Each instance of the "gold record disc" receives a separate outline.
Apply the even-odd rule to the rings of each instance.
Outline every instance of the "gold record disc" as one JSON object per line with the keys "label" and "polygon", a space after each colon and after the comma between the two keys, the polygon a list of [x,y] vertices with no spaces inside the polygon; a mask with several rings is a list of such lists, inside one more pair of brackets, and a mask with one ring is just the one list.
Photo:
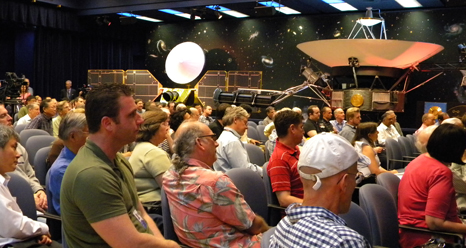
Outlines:
{"label": "gold record disc", "polygon": [[364,100],[363,96],[359,94],[356,94],[351,97],[351,101],[350,101],[353,106],[358,107],[362,106],[364,102]]}
{"label": "gold record disc", "polygon": [[434,106],[429,109],[429,113],[433,114],[435,117],[436,120],[438,117],[438,113],[439,115],[442,111],[441,108],[437,106]]}

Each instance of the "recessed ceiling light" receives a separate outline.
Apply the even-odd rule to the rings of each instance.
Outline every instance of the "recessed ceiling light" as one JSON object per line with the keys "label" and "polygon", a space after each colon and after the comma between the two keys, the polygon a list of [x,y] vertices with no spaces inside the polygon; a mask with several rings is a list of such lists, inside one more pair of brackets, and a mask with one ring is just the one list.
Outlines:
{"label": "recessed ceiling light", "polygon": [[302,13],[277,2],[273,1],[261,1],[263,2],[258,2],[259,4],[270,7],[275,7],[276,11],[278,11],[284,14],[289,15],[296,14],[300,14]]}

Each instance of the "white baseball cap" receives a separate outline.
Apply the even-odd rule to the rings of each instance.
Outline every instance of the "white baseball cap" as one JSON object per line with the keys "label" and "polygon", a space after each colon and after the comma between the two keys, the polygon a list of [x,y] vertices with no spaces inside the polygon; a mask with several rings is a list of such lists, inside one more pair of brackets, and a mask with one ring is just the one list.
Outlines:
{"label": "white baseball cap", "polygon": [[[358,153],[352,145],[343,137],[332,133],[320,133],[307,141],[302,148],[298,164],[298,170],[301,177],[308,180],[317,181],[313,187],[314,190],[318,190],[321,185],[320,179],[326,178],[337,174],[342,171],[347,169],[353,165],[358,161],[368,165],[371,163],[370,159],[366,156]],[[319,173],[311,174],[304,173],[301,169],[303,167],[307,167],[316,169],[320,171]]]}

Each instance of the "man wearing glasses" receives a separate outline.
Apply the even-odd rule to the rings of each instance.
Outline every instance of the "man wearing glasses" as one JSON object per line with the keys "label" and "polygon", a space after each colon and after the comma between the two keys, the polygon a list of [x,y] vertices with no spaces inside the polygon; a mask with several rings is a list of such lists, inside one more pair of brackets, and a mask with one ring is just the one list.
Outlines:
{"label": "man wearing glasses", "polygon": [[191,247],[260,247],[261,236],[257,235],[270,229],[262,217],[255,215],[239,191],[227,175],[222,172],[212,170],[213,165],[216,160],[216,148],[218,144],[216,140],[216,134],[206,125],[200,122],[185,122],[180,126],[175,134],[173,164],[163,177],[163,187],[168,199],[171,215],[176,233],[182,243]]}
{"label": "man wearing glasses", "polygon": [[357,160],[367,160],[364,157],[360,158],[357,152],[343,137],[329,133],[321,133],[306,142],[298,162],[298,170],[303,183],[304,191],[303,203],[293,203],[286,210],[287,216],[280,221],[271,239],[270,247],[370,247],[369,243],[362,235],[347,227],[345,221],[337,215],[349,212],[352,194],[358,181],[362,180],[362,176],[357,171]]}

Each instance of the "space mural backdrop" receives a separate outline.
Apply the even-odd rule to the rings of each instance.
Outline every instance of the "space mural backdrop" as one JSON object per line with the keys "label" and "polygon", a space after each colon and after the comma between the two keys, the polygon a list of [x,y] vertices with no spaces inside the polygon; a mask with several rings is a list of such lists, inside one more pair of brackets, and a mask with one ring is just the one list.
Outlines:
{"label": "space mural backdrop", "polygon": [[[165,87],[179,87],[170,82],[165,72],[165,60],[171,49],[180,43],[188,41],[195,42],[204,49],[206,56],[206,70],[247,70],[263,72],[262,86],[264,89],[283,90],[303,83],[305,79],[300,72],[301,66],[306,65],[309,57],[296,47],[300,43],[308,41],[328,39],[347,39],[356,21],[363,13],[346,13],[338,15],[312,16],[277,16],[273,18],[247,19],[233,19],[213,21],[190,21],[174,24],[161,24],[157,26],[150,32],[147,42],[146,66]],[[441,64],[461,62],[461,58],[458,45],[466,42],[464,9],[402,12],[382,12],[382,16],[385,20],[386,30],[388,39],[425,42],[438,44],[444,46],[443,51],[423,63],[437,63]],[[447,70],[436,78],[408,94],[405,112],[409,112],[411,108],[415,108],[416,102],[421,101],[429,101],[466,103],[466,92],[460,86],[463,75],[458,69]],[[438,73],[440,71],[415,71],[412,75],[409,88],[416,86]],[[313,60],[314,68],[326,72],[330,72],[329,68]],[[296,98],[286,105],[303,105]],[[380,32],[374,28],[374,32],[377,36]],[[387,89],[394,83],[389,81]],[[357,38],[363,38],[361,32]],[[374,16],[379,15],[374,10]]]}

